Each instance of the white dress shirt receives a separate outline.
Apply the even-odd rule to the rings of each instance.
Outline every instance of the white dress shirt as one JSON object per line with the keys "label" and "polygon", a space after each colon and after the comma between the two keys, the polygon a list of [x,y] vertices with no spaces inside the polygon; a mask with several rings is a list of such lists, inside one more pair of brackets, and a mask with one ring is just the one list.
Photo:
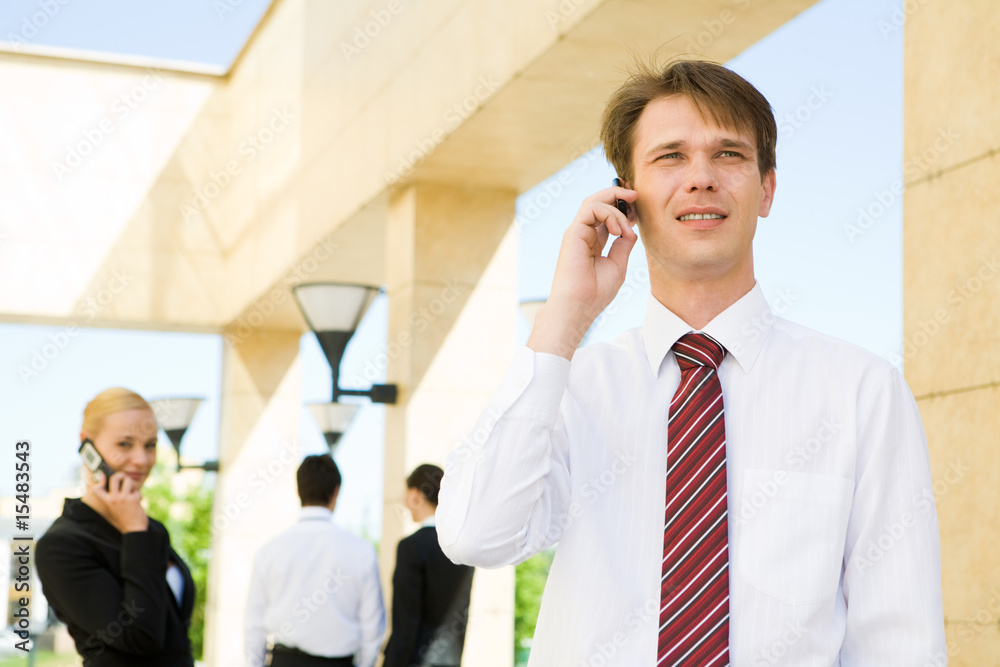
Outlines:
{"label": "white dress shirt", "polygon": [[264,663],[267,639],[317,656],[338,657],[355,654],[359,667],[373,667],[386,627],[385,610],[381,592],[376,553],[372,545],[332,523],[330,509],[308,505],[302,508],[299,522],[264,545],[255,556],[245,619],[245,648],[248,667],[261,667]]}
{"label": "white dress shirt", "polygon": [[[730,656],[734,666],[936,666],[945,664],[938,527],[926,443],[915,402],[898,370],[872,353],[774,316],[758,285],[702,329],[728,349],[719,371],[726,423],[730,599]],[[451,560],[485,568],[520,563],[553,543],[559,543],[545,589],[530,656],[530,667],[652,666],[656,663],[664,525],[668,406],[681,377],[671,346],[691,328],[650,296],[644,326],[626,332],[614,342],[577,349],[572,361],[523,348],[469,438],[448,459],[437,512],[439,542]]]}

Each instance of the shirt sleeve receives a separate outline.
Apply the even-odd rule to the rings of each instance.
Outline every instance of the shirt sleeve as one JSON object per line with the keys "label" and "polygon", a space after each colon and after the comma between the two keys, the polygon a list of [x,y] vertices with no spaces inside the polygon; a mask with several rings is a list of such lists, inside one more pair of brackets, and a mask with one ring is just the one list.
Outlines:
{"label": "shirt sleeve", "polygon": [[878,665],[939,665],[946,661],[941,579],[939,531],[935,506],[935,488],[931,478],[927,444],[916,403],[898,370],[893,369],[859,396],[858,455],[855,492],[845,548],[844,592],[847,609],[846,628],[841,651],[842,667]]}
{"label": "shirt sleeve", "polygon": [[36,566],[46,595],[63,620],[82,629],[88,636],[85,646],[94,649],[105,646],[136,655],[150,654],[162,651],[165,645],[169,589],[165,584],[169,545],[168,536],[163,532],[148,530],[122,534],[120,558],[121,582],[94,557],[89,555],[81,541],[71,535],[55,534],[44,536],[38,545]]}
{"label": "shirt sleeve", "polygon": [[373,548],[369,555],[370,564],[368,575],[362,584],[359,613],[359,619],[361,630],[361,648],[357,656],[357,667],[374,667],[380,646],[384,638],[386,626],[386,614],[382,594],[377,559]]}
{"label": "shirt sleeve", "polygon": [[267,642],[265,618],[267,603],[266,588],[261,555],[259,553],[254,562],[247,599],[244,621],[244,646],[246,663],[248,667],[263,667],[266,659]]}
{"label": "shirt sleeve", "polygon": [[520,563],[559,540],[570,498],[570,475],[566,431],[560,410],[569,375],[570,362],[563,358],[522,348],[488,406],[467,438],[447,459],[436,518],[439,542],[444,552],[453,562],[491,568]]}

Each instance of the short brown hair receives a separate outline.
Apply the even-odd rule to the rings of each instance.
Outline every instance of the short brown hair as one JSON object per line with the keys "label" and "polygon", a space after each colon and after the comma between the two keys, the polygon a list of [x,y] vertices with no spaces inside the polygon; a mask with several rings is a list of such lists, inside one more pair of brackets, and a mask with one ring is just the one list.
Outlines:
{"label": "short brown hair", "polygon": [[607,158],[624,180],[630,182],[634,179],[633,156],[636,126],[645,107],[654,100],[675,95],[687,96],[705,119],[709,118],[721,127],[729,127],[755,138],[758,166],[761,178],[776,166],[775,151],[777,131],[772,108],[762,94],[744,78],[719,64],[700,60],[676,60],[660,70],[654,63],[635,62],[631,67],[627,81],[613,93],[606,106],[602,117],[600,136]]}
{"label": "short brown hair", "polygon": [[432,505],[437,506],[441,480],[445,472],[439,467],[432,464],[422,464],[413,471],[406,480],[407,488],[419,490],[424,498]]}
{"label": "short brown hair", "polygon": [[298,494],[303,506],[317,505],[324,506],[329,504],[334,494],[341,485],[341,475],[337,466],[329,454],[313,455],[305,457],[296,473]]}

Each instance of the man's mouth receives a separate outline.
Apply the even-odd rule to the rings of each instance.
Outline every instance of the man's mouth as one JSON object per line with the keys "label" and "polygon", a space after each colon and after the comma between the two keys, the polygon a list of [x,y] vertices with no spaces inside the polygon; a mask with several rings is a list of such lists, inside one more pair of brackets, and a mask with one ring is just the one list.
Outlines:
{"label": "man's mouth", "polygon": [[681,221],[696,220],[725,219],[726,216],[724,215],[712,213],[706,214],[691,214],[683,215],[677,219]]}

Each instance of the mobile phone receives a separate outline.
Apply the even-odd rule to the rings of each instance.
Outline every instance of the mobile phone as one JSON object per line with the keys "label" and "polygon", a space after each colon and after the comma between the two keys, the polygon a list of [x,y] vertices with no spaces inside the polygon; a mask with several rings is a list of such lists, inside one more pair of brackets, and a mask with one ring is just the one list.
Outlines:
{"label": "mobile phone", "polygon": [[[620,211],[627,216],[627,203],[624,199],[616,198],[615,204],[619,211]],[[617,177],[615,177],[612,182],[612,185],[618,187],[624,187],[623,183],[621,179]]]}
{"label": "mobile phone", "polygon": [[110,465],[103,459],[90,439],[84,439],[79,449],[79,452],[87,469],[93,474],[100,472],[104,474],[105,478],[105,490],[109,490],[109,486],[110,478],[114,472]]}

